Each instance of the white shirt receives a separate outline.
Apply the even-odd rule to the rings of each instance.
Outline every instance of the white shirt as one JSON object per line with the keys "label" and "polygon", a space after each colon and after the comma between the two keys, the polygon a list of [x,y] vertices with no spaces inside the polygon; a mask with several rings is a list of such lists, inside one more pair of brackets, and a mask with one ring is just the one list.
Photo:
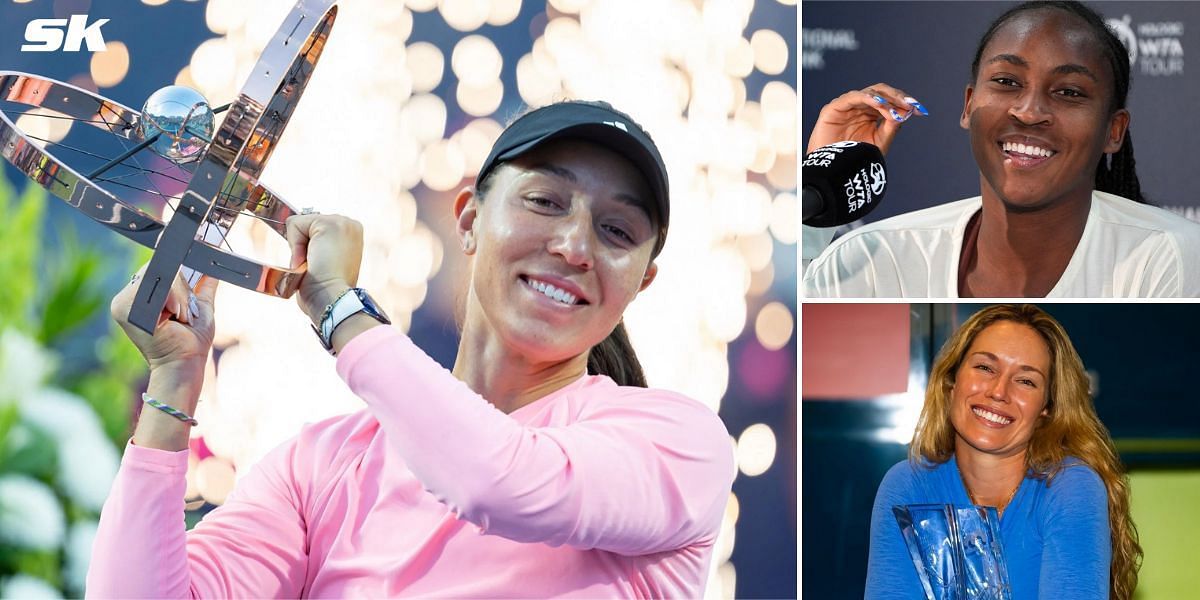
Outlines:
{"label": "white shirt", "polygon": [[[1200,225],[1177,214],[1095,190],[1083,234],[1064,272],[1047,297],[1086,298],[1109,297],[1200,297]],[[982,208],[982,198],[978,196],[886,219],[850,232],[830,245],[805,271],[804,288],[806,297],[958,297],[958,271],[965,230],[971,217]]]}

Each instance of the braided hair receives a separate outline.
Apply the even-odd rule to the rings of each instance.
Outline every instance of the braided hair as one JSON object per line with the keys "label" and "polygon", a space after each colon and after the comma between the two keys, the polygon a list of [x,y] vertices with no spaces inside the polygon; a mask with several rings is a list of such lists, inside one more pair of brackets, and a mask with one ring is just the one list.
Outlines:
{"label": "braided hair", "polygon": [[[1103,17],[1093,9],[1078,1],[1028,1],[1011,8],[994,20],[980,40],[971,67],[971,82],[976,80],[983,51],[999,29],[1016,15],[1027,11],[1043,9],[1058,9],[1078,17],[1092,30],[1098,40],[1112,72],[1114,85],[1110,113],[1125,108],[1131,80],[1131,68],[1128,49],[1106,24]],[[1116,153],[1102,155],[1097,166],[1095,178],[1095,189],[1127,198],[1140,203],[1148,203],[1142,192],[1136,172],[1133,145],[1131,135],[1127,128],[1122,146]]]}

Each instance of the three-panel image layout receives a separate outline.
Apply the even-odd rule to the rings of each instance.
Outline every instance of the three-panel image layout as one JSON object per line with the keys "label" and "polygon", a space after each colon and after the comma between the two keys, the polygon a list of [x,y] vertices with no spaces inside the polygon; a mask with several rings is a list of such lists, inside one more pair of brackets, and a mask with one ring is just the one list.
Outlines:
{"label": "three-panel image layout", "polygon": [[785,598],[797,596],[799,260],[799,0],[0,0],[0,600],[76,598],[354,599]]}
{"label": "three-panel image layout", "polygon": [[1200,350],[1200,201],[1193,193],[1200,176],[1190,148],[1200,126],[1185,107],[1200,85],[1184,66],[1200,7],[1193,3],[963,2],[806,2],[803,6],[802,180],[801,395],[802,482],[801,595],[818,598],[916,599],[1170,599],[1196,596],[1194,541],[1200,533],[1200,401],[1192,383]]}

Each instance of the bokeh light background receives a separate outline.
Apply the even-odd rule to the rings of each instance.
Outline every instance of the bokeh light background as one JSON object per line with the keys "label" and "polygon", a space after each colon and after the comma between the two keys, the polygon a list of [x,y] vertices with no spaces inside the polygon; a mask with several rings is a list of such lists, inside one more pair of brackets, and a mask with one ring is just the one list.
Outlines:
{"label": "bokeh light background", "polygon": [[[365,224],[365,255],[360,285],[372,291],[398,326],[443,365],[452,366],[457,340],[453,316],[468,268],[453,235],[452,197],[472,180],[503,125],[525,109],[565,99],[604,99],[629,114],[652,134],[666,159],[672,186],[672,225],[656,282],[629,307],[625,321],[652,386],[678,390],[718,410],[730,432],[740,471],[731,495],[708,589],[709,597],[783,597],[796,595],[795,478],[797,162],[796,7],[792,0],[412,0],[404,1],[341,1],[329,44],[261,180],[295,206],[348,215]],[[294,3],[285,0],[96,2],[35,0],[0,4],[0,67],[62,79],[137,108],[156,88],[173,83],[195,87],[215,106],[233,100],[260,52]],[[306,423],[364,407],[346,387],[293,304],[225,285],[219,293],[217,338],[195,427],[187,498],[198,512],[223,502],[239,475]],[[24,24],[31,19],[73,15],[111,19],[103,28],[106,52],[19,53]],[[286,265],[288,248],[260,222],[234,229],[228,243],[239,253]],[[24,130],[52,140],[67,135],[71,123],[25,116],[17,124]],[[89,241],[118,248],[127,243],[93,223],[80,226]],[[122,197],[159,212],[171,211],[152,195],[122,189]],[[87,220],[54,198],[51,218]],[[24,183],[9,166],[8,179]]]}

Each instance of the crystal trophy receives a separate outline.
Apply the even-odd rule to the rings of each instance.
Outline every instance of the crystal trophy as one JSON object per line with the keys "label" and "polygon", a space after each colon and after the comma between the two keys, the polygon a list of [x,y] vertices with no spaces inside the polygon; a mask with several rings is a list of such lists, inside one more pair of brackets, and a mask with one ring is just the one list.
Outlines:
{"label": "crystal trophy", "polygon": [[999,534],[999,516],[995,507],[958,506],[947,504],[914,504],[893,507],[893,511],[928,600],[1011,600],[1011,591]]}

